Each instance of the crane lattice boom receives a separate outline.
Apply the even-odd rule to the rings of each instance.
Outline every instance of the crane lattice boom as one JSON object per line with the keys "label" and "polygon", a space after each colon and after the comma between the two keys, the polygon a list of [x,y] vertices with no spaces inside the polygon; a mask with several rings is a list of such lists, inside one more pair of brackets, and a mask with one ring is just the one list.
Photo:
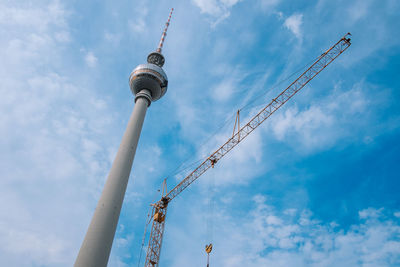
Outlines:
{"label": "crane lattice boom", "polygon": [[153,219],[149,243],[146,256],[145,267],[149,267],[158,266],[160,255],[163,236],[165,223],[165,219],[168,203],[204,173],[213,166],[224,156],[260,125],[299,91],[327,66],[341,54],[351,45],[349,36],[349,32],[335,44],[325,52],[304,72],[292,83],[267,105],[246,124],[242,127],[218,149],[207,158],[193,171],[176,186],[162,197],[162,199],[153,205],[152,213]]}

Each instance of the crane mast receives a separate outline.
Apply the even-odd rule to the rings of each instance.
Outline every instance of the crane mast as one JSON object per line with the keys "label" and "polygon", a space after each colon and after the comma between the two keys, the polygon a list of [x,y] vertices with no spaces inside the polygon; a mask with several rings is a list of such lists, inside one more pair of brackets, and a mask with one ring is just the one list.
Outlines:
{"label": "crane mast", "polygon": [[348,33],[325,52],[320,55],[312,65],[284,90],[260,111],[246,124],[241,129],[238,125],[238,131],[231,136],[226,142],[208,157],[204,161],[176,186],[162,197],[158,202],[152,204],[152,224],[145,262],[145,267],[151,267],[158,266],[160,255],[165,224],[166,213],[169,202],[173,199],[209,169],[211,168],[223,157],[259,126],[299,91],[326,67],[348,48],[351,44],[350,33]]}

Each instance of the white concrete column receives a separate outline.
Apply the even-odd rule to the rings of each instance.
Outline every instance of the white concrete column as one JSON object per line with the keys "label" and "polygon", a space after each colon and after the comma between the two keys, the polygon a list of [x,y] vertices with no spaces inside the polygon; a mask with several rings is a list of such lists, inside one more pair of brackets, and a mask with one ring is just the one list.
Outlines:
{"label": "white concrete column", "polygon": [[111,169],[105,184],[103,191],[99,200],[87,232],[74,265],[76,267],[106,267],[107,265],[121,209],[129,177],[137,146],[147,109],[151,102],[151,96],[149,90],[142,90],[136,96],[134,109],[129,120],[128,125],[123,137]]}

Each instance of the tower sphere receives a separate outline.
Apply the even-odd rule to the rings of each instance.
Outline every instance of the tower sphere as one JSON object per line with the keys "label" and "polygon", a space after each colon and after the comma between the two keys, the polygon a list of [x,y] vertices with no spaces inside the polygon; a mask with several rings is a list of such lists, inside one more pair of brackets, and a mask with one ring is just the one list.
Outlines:
{"label": "tower sphere", "polygon": [[151,95],[152,101],[155,101],[159,99],[166,93],[167,89],[168,81],[167,76],[161,67],[151,63],[142,64],[137,66],[132,72],[129,79],[129,82],[132,93],[135,95],[141,91],[141,90],[146,89],[150,91]]}

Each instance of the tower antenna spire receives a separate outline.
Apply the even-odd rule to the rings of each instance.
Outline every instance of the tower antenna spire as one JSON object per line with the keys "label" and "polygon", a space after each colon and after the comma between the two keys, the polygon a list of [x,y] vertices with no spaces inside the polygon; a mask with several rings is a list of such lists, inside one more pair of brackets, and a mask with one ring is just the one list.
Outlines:
{"label": "tower antenna spire", "polygon": [[168,28],[172,14],[172,13],[174,9],[175,8],[171,8],[171,10],[163,32],[157,49],[156,52],[161,53],[162,51],[163,44],[167,33]]}
{"label": "tower antenna spire", "polygon": [[164,57],[161,52],[163,46],[167,31],[174,8],[171,8],[171,10],[163,32],[157,49],[153,52],[148,55],[147,60],[148,63],[156,65],[160,67],[161,67],[164,65],[165,61]]}

